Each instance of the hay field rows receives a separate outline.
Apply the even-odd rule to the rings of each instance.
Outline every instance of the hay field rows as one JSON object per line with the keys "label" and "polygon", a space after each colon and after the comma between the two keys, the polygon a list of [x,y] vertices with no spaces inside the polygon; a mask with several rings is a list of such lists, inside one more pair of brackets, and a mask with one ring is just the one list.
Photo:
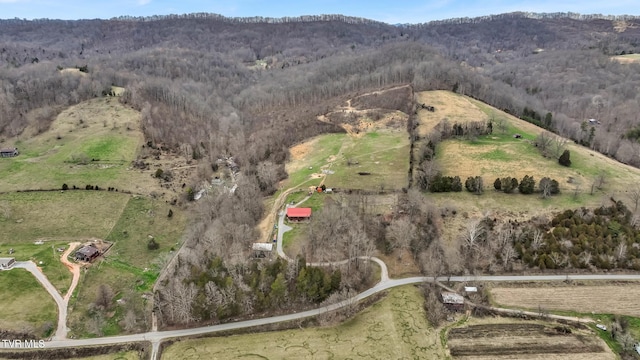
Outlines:
{"label": "hay field rows", "polygon": [[635,284],[588,286],[544,287],[499,287],[491,289],[494,303],[505,306],[532,309],[543,308],[549,310],[576,311],[583,313],[601,313],[626,315],[640,317],[640,284]]}
{"label": "hay field rows", "polygon": [[572,360],[601,359],[615,359],[615,355],[610,352],[605,343],[587,330],[571,329],[571,333],[564,333],[564,328],[556,324],[524,322],[523,321],[516,323],[504,323],[486,324],[478,323],[450,330],[447,342],[452,356],[456,359],[478,360],[483,359],[566,359]]}
{"label": "hay field rows", "polygon": [[213,338],[180,341],[168,347],[162,354],[162,359],[269,359],[344,359],[398,359],[402,358],[425,359],[440,359],[446,357],[437,332],[427,324],[423,306],[423,298],[419,289],[411,286],[391,290],[386,298],[364,310],[349,321],[334,327],[301,329]]}

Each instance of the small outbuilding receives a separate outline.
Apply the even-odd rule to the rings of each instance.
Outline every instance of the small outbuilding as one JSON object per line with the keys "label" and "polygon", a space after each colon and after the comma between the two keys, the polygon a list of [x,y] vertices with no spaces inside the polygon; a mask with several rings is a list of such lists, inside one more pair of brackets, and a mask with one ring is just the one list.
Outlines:
{"label": "small outbuilding", "polygon": [[271,243],[253,243],[252,248],[254,257],[257,258],[263,258],[267,256],[271,252],[273,248],[273,244]]}
{"label": "small outbuilding", "polygon": [[12,268],[15,263],[15,259],[13,258],[0,258],[0,270],[8,270]]}
{"label": "small outbuilding", "polygon": [[442,292],[441,295],[442,302],[449,310],[453,310],[457,311],[459,310],[463,310],[464,306],[464,300],[463,296],[453,292]]}
{"label": "small outbuilding", "polygon": [[312,210],[311,208],[298,208],[290,207],[292,208],[287,208],[286,216],[289,221],[303,221],[308,220],[311,218]]}
{"label": "small outbuilding", "polygon": [[76,261],[92,262],[90,261],[92,261],[100,255],[100,252],[95,246],[89,245],[85,246],[83,246],[83,247],[76,251],[75,256]]}
{"label": "small outbuilding", "polygon": [[477,287],[469,286],[465,286],[464,289],[465,293],[469,294],[470,293],[477,293],[478,291]]}
{"label": "small outbuilding", "polygon": [[15,148],[10,148],[0,149],[0,157],[14,157],[19,155],[18,148],[17,148],[13,147]]}

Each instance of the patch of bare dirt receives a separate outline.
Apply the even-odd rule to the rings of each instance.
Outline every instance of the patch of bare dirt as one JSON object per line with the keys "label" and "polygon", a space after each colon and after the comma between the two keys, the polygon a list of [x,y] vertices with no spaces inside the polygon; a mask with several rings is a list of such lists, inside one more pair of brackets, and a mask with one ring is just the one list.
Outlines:
{"label": "patch of bare dirt", "polygon": [[471,325],[450,330],[448,334],[448,345],[451,355],[457,359],[551,359],[616,359],[604,342],[587,329],[577,329],[558,324],[521,321],[517,322]]}
{"label": "patch of bare dirt", "polygon": [[67,304],[72,294],[78,283],[80,275],[80,265],[69,261],[67,256],[82,244],[79,242],[73,242],[69,244],[69,248],[65,250],[61,257],[61,261],[69,270],[73,274],[72,282],[66,294],[65,293],[63,299]]}

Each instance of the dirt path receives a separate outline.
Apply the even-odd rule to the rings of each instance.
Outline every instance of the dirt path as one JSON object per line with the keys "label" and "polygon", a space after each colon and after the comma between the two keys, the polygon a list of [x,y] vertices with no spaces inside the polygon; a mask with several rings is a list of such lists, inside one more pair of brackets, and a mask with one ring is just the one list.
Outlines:
{"label": "dirt path", "polygon": [[68,260],[68,255],[77,247],[82,244],[79,242],[70,243],[68,249],[63,253],[61,257],[61,261],[69,270],[73,274],[72,282],[63,299],[66,305],[68,306],[68,303],[71,296],[78,283],[80,275],[80,267],[78,264],[72,263]]}
{"label": "dirt path", "polygon": [[279,209],[284,205],[284,201],[289,194],[293,191],[297,189],[304,184],[308,182],[313,179],[309,179],[302,182],[297,185],[290,188],[282,192],[275,200],[271,210],[269,212],[258,225],[258,228],[261,233],[262,242],[268,243],[272,241],[269,237],[272,224],[276,224],[276,217]]}

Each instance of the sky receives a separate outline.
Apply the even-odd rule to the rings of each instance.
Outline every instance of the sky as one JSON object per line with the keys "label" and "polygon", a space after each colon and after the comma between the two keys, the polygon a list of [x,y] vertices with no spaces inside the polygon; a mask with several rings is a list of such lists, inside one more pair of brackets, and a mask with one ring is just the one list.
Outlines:
{"label": "sky", "polygon": [[329,14],[340,14],[366,18],[391,24],[402,23],[421,23],[430,21],[461,17],[473,17],[519,11],[542,12],[574,12],[584,14],[627,15],[640,15],[640,0],[476,0],[281,0],[101,0],[0,0],[0,19],[18,18],[25,19],[106,19],[123,15],[142,16],[192,13],[197,12],[215,13],[230,17],[249,17],[253,16],[272,17]]}

